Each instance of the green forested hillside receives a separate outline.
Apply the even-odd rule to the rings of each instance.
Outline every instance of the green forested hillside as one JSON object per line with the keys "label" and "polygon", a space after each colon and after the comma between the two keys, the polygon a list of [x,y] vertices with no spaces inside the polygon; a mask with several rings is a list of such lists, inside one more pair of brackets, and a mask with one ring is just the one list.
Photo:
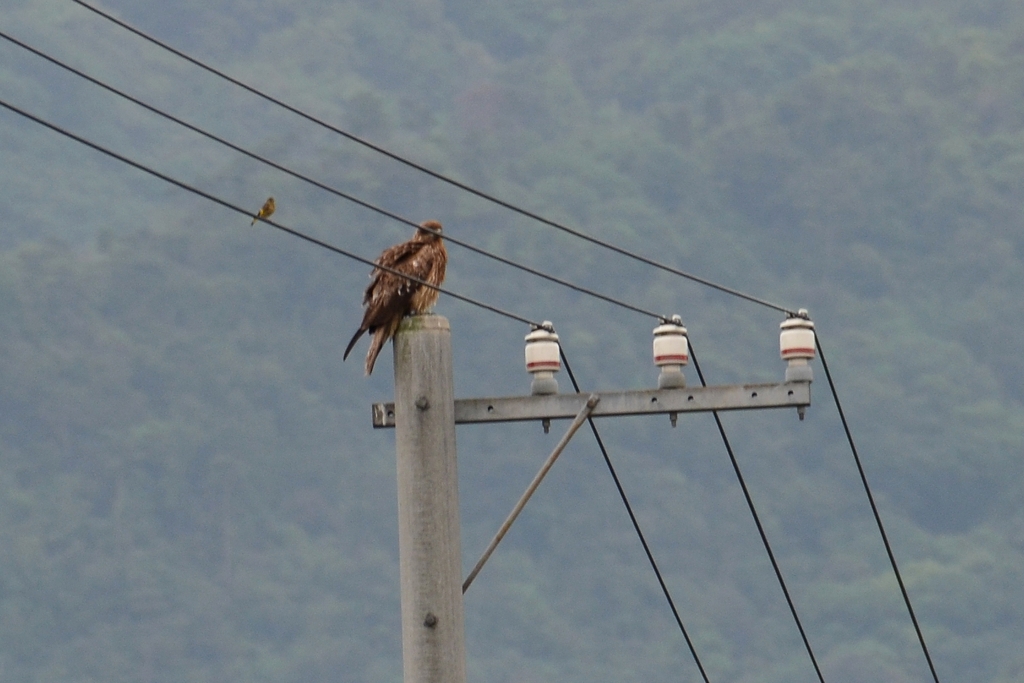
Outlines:
{"label": "green forested hillside", "polygon": [[[553,220],[758,297],[811,311],[941,680],[1010,683],[1024,679],[1024,511],[1024,369],[1015,332],[1024,325],[1024,6],[1001,0],[843,0],[570,2],[406,0],[383,7],[370,2],[112,2],[103,6],[134,25],[326,121]],[[369,379],[340,353],[358,321],[366,269],[115,162],[4,110],[0,117],[0,536],[0,679],[19,682],[400,681],[401,661],[393,436],[370,428],[368,404],[391,397],[390,352]],[[253,151],[414,220],[439,218],[450,235],[645,308],[682,315],[709,383],[774,381],[784,374],[777,350],[778,313],[645,267],[472,197],[290,115],[132,36],[72,2],[17,0],[4,10],[0,30]],[[700,680],[592,439],[581,431],[466,597],[470,680],[500,683]],[[827,682],[931,681],[817,362],[814,401],[803,423],[788,412],[722,416]],[[816,680],[710,416],[687,416],[673,429],[663,420],[609,420],[598,424],[712,683],[775,683]],[[175,127],[0,40],[0,98],[236,204],[256,208],[273,193],[280,222],[371,258],[410,230]],[[513,271],[452,245],[448,287],[533,319],[553,319],[584,389],[651,387],[651,320]],[[458,428],[464,561],[471,566],[556,440],[535,424]],[[437,310],[452,321],[457,393],[462,396],[525,393],[521,326],[443,296]]]}

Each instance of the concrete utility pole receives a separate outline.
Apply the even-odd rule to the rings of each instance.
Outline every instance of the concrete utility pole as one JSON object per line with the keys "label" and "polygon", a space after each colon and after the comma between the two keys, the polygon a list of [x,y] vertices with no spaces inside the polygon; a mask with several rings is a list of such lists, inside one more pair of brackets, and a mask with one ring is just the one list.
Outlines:
{"label": "concrete utility pole", "polygon": [[404,683],[466,683],[466,666],[455,433],[451,341],[448,319],[435,315],[422,315],[405,318],[394,339],[395,401],[393,410],[396,439],[399,510],[399,537]]}
{"label": "concrete utility pole", "polygon": [[579,426],[590,417],[667,414],[674,428],[679,413],[795,407],[801,419],[810,402],[811,372],[807,362],[814,356],[813,326],[803,309],[780,325],[780,354],[789,364],[784,383],[686,388],[681,370],[689,355],[685,329],[677,316],[655,329],[654,358],[662,370],[657,389],[583,394],[558,394],[552,375],[558,368],[558,338],[548,324],[527,336],[526,369],[546,375],[530,384],[535,395],[454,400],[450,330],[448,320],[435,314],[405,317],[394,339],[395,402],[372,405],[374,428],[396,428],[404,683],[466,683],[466,665],[455,434],[455,424],[539,420],[547,432],[551,419],[575,419],[465,582],[467,588]]}

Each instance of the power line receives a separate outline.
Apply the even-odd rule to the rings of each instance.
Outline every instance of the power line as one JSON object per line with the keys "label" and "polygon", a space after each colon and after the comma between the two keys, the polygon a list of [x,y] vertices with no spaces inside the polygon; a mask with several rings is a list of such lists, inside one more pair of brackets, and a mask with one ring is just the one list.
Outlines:
{"label": "power line", "polygon": [[[780,586],[784,595],[804,645],[820,683],[824,683],[824,678],[791,596],[772,548],[759,516],[722,422],[718,411],[712,411],[713,416],[745,499]],[[708,386],[692,346],[690,343],[689,354],[702,386]]]}
{"label": "power line", "polygon": [[[587,416],[587,420],[621,499],[654,573],[669,607],[700,673],[705,683],[709,683],[709,679],[693,642],[683,622],[673,599],[626,494],[595,423],[592,417]],[[576,393],[581,393],[580,387],[572,370],[563,348],[560,345],[560,355],[568,376]]]}
{"label": "power line", "polygon": [[528,218],[644,264],[748,301],[791,315],[793,310],[673,267],[549,219],[420,164],[331,124],[229,75],[117,18],[112,15],[81,0],[71,0],[77,4],[153,44],[226,81],[338,135],[445,183]]}
{"label": "power line", "polygon": [[[52,56],[0,31],[0,37],[81,78],[161,117],[207,138],[232,150],[314,186],[388,218],[415,228],[424,229],[420,225],[411,220],[305,175],[220,137],[129,94],[59,60]],[[493,253],[447,234],[443,237],[449,242],[508,266],[636,313],[666,321],[668,317],[604,294]]]}
{"label": "power line", "polygon": [[935,667],[911,602],[908,592],[886,532],[857,449],[834,383],[819,337],[815,335],[816,343],[819,356],[851,451],[874,517],[903,598],[932,677],[935,683],[940,683]]}
{"label": "power line", "polygon": [[[10,111],[130,166],[229,209],[249,217],[252,212],[218,197],[113,151],[32,114],[0,99],[0,105]],[[343,256],[375,268],[380,269],[438,291],[446,295],[513,320],[524,323],[534,328],[539,328],[545,325],[511,312],[400,272],[301,232],[265,218],[260,220],[281,231]]]}

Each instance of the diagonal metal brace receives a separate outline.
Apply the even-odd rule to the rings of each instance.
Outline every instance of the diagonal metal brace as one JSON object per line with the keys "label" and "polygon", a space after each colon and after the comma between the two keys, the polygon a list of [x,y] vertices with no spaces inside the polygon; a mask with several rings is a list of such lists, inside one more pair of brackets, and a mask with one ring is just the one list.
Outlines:
{"label": "diagonal metal brace", "polygon": [[574,435],[590,415],[600,400],[600,396],[591,393],[588,399],[571,424],[565,434],[556,446],[515,506],[483,554],[463,583],[462,590],[464,594],[477,575],[512,525],[559,456]]}

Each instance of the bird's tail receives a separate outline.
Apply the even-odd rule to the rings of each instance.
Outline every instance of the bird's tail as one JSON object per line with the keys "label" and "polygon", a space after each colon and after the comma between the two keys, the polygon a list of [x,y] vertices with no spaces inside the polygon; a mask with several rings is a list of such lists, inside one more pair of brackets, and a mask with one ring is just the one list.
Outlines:
{"label": "bird's tail", "polygon": [[253,219],[250,226],[255,225],[255,224],[259,218],[260,217],[258,213]]}
{"label": "bird's tail", "polygon": [[351,339],[347,346],[343,355],[343,361],[347,359],[347,357],[350,353],[357,342],[366,331],[366,328],[360,327]]}
{"label": "bird's tail", "polygon": [[393,337],[401,321],[401,316],[397,319],[377,328],[374,332],[372,341],[366,357],[365,368],[365,372],[367,376],[371,375],[377,358],[387,341]]}

